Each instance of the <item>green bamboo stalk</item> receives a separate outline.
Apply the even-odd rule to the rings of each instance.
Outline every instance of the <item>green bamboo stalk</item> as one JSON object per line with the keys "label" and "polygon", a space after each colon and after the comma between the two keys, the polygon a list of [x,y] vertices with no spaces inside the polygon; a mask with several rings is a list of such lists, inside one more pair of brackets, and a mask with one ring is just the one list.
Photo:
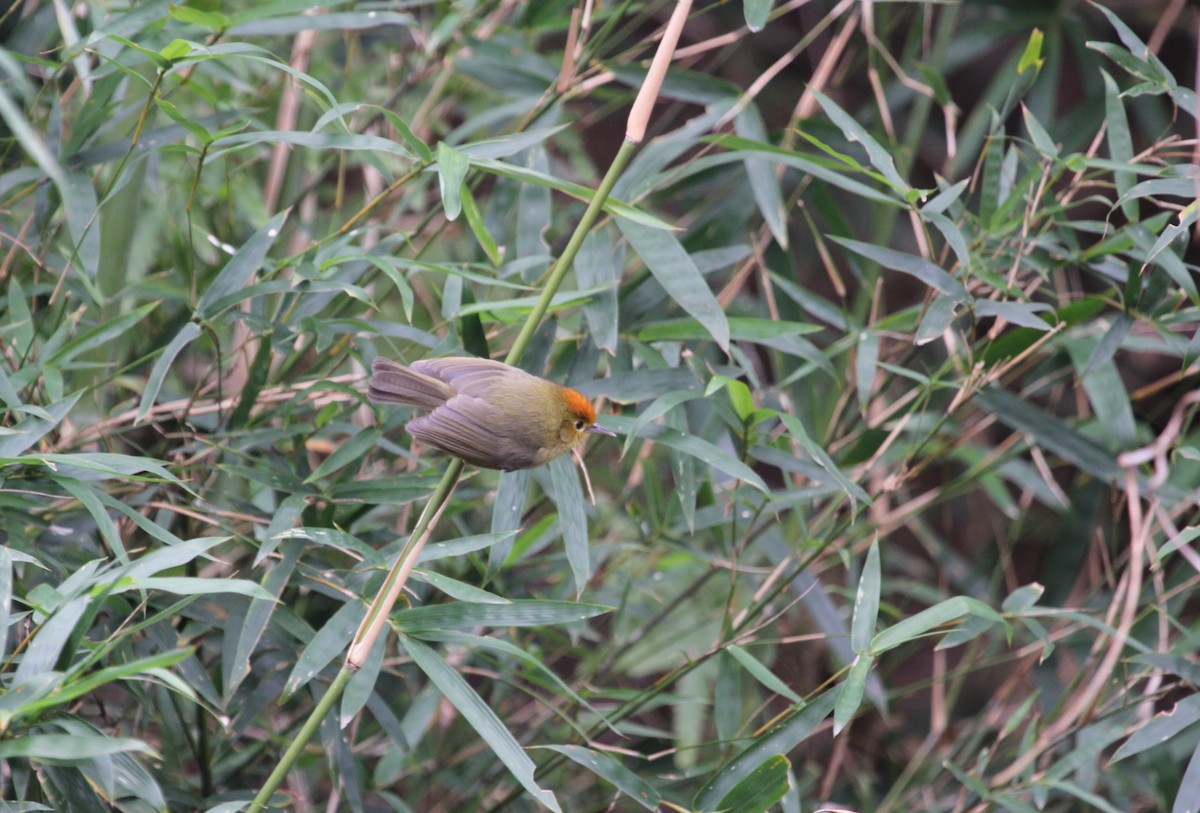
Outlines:
{"label": "green bamboo stalk", "polygon": [[247,810],[251,813],[257,813],[262,810],[315,733],[321,722],[341,695],[354,672],[344,665],[295,737]]}
{"label": "green bamboo stalk", "polygon": [[583,242],[599,215],[612,189],[637,147],[635,142],[626,138],[596,191],[563,252],[553,269],[542,293],[505,358],[506,363],[514,366],[518,364],[530,340],[540,324],[565,276],[571,266]]}
{"label": "green bamboo stalk", "polygon": [[[246,813],[260,813],[292,767],[324,717],[373,647],[426,541],[436,524],[463,471],[463,461],[455,459],[451,464],[427,504],[355,635],[345,662],[324,696],[303,726],[249,807]],[[542,320],[584,241],[598,217],[612,189],[645,135],[647,123],[691,5],[690,0],[679,0],[665,30],[647,76],[631,109],[624,140],[552,271],[538,300],[505,358],[506,364],[517,365]]]}
{"label": "green bamboo stalk", "polygon": [[[380,634],[427,539],[461,476],[464,466],[462,461],[454,459],[431,496],[375,599],[372,603],[349,650],[346,661],[331,685],[248,808],[246,813],[260,813],[292,767],[315,732],[324,715],[340,695],[352,674],[359,668]],[[638,146],[634,141],[626,139],[598,187],[561,256],[557,261],[538,301],[526,320],[505,360],[509,364],[516,366],[548,309],[590,229],[598,217],[609,194]]]}

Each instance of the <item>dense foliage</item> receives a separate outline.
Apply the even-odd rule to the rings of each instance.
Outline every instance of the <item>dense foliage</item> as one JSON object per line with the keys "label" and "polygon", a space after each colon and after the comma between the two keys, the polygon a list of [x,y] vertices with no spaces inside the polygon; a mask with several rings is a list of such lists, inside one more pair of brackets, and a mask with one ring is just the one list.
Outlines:
{"label": "dense foliage", "polygon": [[[521,362],[596,399],[619,437],[590,443],[587,486],[572,458],[511,475],[468,468],[441,516],[391,628],[346,686],[271,804],[296,810],[561,810],[1195,811],[1200,797],[1197,577],[1199,291],[1189,238],[1197,223],[1196,100],[1193,31],[1173,16],[1184,4],[747,2],[694,8],[645,142],[621,177]],[[24,0],[0,15],[0,793],[8,810],[234,810],[249,803],[338,672],[348,644],[447,462],[409,443],[406,410],[367,403],[362,376],[374,356],[505,355],[622,138],[625,115],[671,4],[371,3],[52,3]]]}

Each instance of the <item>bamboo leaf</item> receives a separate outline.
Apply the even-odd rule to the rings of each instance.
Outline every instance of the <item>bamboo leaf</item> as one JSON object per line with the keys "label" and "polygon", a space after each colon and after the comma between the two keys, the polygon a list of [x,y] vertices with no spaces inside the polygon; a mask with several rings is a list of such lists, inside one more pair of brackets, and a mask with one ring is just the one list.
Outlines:
{"label": "bamboo leaf", "polygon": [[791,787],[789,773],[791,764],[783,754],[776,754],[766,760],[734,787],[719,803],[719,810],[729,813],[760,813],[767,810],[782,798]]}
{"label": "bamboo leaf", "polygon": [[143,421],[156,401],[166,375],[170,370],[178,354],[201,334],[201,328],[197,323],[189,321],[180,330],[162,352],[151,371],[141,398],[135,422],[139,423]]}
{"label": "bamboo leaf", "polygon": [[610,612],[613,608],[601,605],[564,601],[528,599],[511,601],[503,605],[460,602],[438,605],[423,605],[400,611],[395,614],[395,623],[406,632],[415,633],[430,630],[467,630],[479,627],[536,627],[577,622]]}
{"label": "bamboo leaf", "polygon": [[417,665],[440,691],[471,725],[518,781],[538,802],[556,813],[562,812],[553,793],[538,786],[534,778],[535,765],[503,723],[457,671],[434,651],[414,638],[407,637],[402,640],[402,644]]}
{"label": "bamboo leaf", "polygon": [[715,776],[699,790],[692,805],[698,810],[707,811],[719,811],[721,801],[762,764],[777,755],[788,753],[800,743],[811,736],[833,709],[837,692],[827,691],[803,706],[798,706],[780,723],[772,727],[720,769]]}
{"label": "bamboo leaf", "polygon": [[440,190],[445,214],[449,221],[455,221],[462,210],[461,190],[470,166],[470,159],[463,153],[443,141],[437,144],[437,164]]}
{"label": "bamboo leaf", "polygon": [[934,263],[921,257],[847,238],[834,237],[830,239],[851,251],[875,262],[886,268],[911,275],[929,286],[960,301],[966,300],[968,296],[966,289],[960,282]]}
{"label": "bamboo leaf", "polygon": [[650,811],[658,811],[662,796],[654,788],[605,752],[581,746],[561,745],[547,745],[539,747],[558,752],[616,786],[623,794]]}
{"label": "bamboo leaf", "polygon": [[574,580],[577,597],[582,594],[590,577],[590,558],[587,519],[585,501],[574,457],[570,455],[563,455],[551,461],[539,479],[544,489],[547,489],[558,511],[559,524],[567,558]]}
{"label": "bamboo leaf", "polygon": [[278,213],[244,243],[224,266],[217,276],[205,289],[196,307],[196,312],[204,319],[208,320],[213,318],[218,311],[212,305],[244,287],[261,268],[269,250],[278,236],[288,215],[288,210]]}
{"label": "bamboo leaf", "polygon": [[616,217],[618,227],[659,283],[676,302],[702,325],[722,349],[727,350],[730,338],[729,326],[723,311],[694,262],[675,237],[668,232],[652,228],[622,217]]}

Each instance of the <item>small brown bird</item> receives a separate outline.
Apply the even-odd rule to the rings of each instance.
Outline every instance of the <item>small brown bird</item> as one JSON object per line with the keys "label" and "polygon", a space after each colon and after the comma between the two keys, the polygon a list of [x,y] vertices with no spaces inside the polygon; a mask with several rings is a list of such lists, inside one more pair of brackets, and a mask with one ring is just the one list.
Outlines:
{"label": "small brown bird", "polygon": [[430,412],[407,423],[406,430],[415,438],[477,466],[508,471],[540,466],[561,455],[578,449],[592,432],[614,436],[614,432],[597,423],[593,405],[580,393],[498,361],[471,357],[448,357],[415,361],[410,368],[385,358],[375,358],[367,393],[373,401],[406,404]]}

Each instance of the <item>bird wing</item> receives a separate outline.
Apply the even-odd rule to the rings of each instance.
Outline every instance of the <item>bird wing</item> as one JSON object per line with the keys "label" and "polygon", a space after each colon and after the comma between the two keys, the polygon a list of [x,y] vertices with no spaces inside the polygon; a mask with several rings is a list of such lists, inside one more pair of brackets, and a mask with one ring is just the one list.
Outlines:
{"label": "bird wing", "polygon": [[485,400],[460,393],[428,414],[410,421],[405,427],[411,436],[480,467],[507,470],[525,468],[534,464],[538,448],[529,449],[515,441],[499,422],[495,410]]}
{"label": "bird wing", "polygon": [[475,397],[485,397],[497,382],[506,378],[511,381],[514,375],[522,379],[537,379],[521,369],[494,360],[475,357],[443,357],[417,361],[411,367],[418,372],[430,376],[446,383],[457,393]]}

